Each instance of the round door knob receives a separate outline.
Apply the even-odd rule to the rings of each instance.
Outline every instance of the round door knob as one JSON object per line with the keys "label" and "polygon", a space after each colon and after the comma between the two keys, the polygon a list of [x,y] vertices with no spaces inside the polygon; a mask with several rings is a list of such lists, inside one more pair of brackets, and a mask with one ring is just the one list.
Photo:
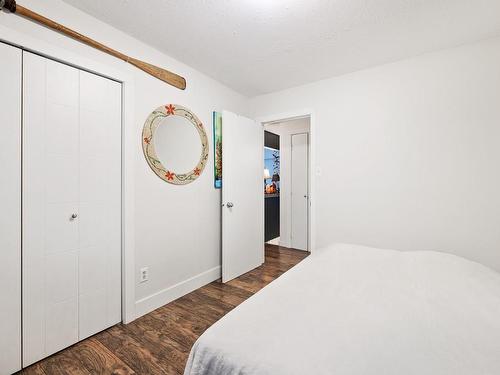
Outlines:
{"label": "round door knob", "polygon": [[234,206],[232,202],[228,202],[227,205],[228,208],[232,208]]}
{"label": "round door knob", "polygon": [[71,215],[71,219],[75,219],[79,216],[78,215],[74,213],[74,214]]}

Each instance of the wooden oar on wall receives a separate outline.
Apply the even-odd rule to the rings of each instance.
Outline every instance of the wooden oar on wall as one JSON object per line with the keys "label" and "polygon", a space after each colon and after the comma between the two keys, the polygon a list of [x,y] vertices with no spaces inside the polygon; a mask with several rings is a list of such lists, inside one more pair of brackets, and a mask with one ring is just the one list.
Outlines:
{"label": "wooden oar on wall", "polygon": [[182,90],[186,89],[186,80],[182,77],[176,74],[148,63],[135,59],[113,49],[75,31],[17,4],[15,0],[0,0],[0,9],[6,9],[10,12],[26,18],[70,37],[85,44],[125,61],[153,76],[173,86]]}

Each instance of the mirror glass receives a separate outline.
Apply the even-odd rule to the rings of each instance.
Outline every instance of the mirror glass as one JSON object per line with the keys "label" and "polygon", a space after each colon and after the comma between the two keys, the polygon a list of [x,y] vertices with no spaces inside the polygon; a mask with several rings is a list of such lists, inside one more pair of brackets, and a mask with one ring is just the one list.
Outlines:
{"label": "mirror glass", "polygon": [[153,138],[155,150],[158,157],[162,164],[169,170],[179,173],[186,173],[194,169],[199,161],[202,150],[202,146],[199,133],[193,124],[187,119],[181,116],[169,116],[162,119],[158,125]]}

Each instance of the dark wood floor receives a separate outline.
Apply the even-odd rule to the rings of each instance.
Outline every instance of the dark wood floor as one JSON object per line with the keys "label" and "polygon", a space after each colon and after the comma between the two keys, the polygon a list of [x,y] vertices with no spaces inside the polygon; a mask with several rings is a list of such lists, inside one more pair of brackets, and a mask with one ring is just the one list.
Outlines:
{"label": "dark wood floor", "polygon": [[266,260],[264,265],[225,284],[216,281],[194,291],[142,317],[127,325],[119,324],[33,365],[21,372],[23,374],[54,375],[63,374],[182,374],[190,350],[195,341],[204,331],[228,312],[306,257],[309,253],[266,244]]}

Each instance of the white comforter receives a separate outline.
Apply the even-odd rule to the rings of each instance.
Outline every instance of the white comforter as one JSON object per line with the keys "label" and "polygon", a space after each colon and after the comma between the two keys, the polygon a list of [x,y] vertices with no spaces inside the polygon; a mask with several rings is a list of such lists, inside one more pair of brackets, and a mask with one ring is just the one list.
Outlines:
{"label": "white comforter", "polygon": [[452,255],[436,252],[403,252],[348,245],[335,245],[314,254],[236,308],[206,331],[192,348],[185,371],[185,375],[265,374],[404,375],[416,374],[425,375],[465,375],[500,374],[500,274],[481,265]]}

